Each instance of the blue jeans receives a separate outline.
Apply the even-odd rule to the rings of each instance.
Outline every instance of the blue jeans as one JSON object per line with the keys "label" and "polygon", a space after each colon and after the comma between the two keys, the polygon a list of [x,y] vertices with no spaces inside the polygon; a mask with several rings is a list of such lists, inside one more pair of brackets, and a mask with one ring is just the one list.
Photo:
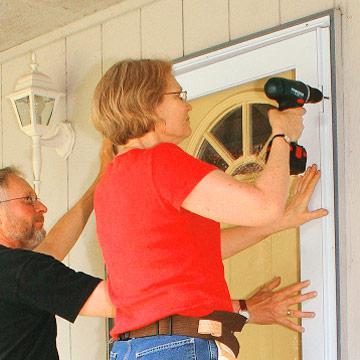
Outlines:
{"label": "blue jeans", "polygon": [[161,335],[159,336],[153,336],[131,339],[124,341],[116,341],[113,346],[110,356],[110,360],[133,360],[137,359],[146,360],[155,360],[159,359],[168,360],[218,360],[218,351],[214,341],[184,336],[172,335],[173,336]]}

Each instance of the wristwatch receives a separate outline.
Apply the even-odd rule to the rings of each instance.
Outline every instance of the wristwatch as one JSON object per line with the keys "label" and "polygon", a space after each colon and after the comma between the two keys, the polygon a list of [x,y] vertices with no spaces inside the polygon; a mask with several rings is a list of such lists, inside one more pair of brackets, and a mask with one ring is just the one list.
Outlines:
{"label": "wristwatch", "polygon": [[239,302],[239,309],[238,313],[242,316],[246,318],[246,324],[250,319],[250,314],[247,308],[246,301],[242,299],[240,299]]}

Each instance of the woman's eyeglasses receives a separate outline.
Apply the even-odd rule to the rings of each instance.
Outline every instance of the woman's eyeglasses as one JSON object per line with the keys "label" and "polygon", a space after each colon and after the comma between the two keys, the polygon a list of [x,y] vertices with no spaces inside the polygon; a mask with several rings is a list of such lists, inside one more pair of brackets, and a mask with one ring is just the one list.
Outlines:
{"label": "woman's eyeglasses", "polygon": [[178,95],[181,100],[185,102],[187,101],[187,91],[183,90],[181,91],[169,92],[162,94],[165,95]]}

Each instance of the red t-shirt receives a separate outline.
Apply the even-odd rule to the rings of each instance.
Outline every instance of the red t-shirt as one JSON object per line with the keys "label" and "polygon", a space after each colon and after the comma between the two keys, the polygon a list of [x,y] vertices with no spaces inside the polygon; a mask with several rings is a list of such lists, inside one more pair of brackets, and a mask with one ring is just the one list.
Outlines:
{"label": "red t-shirt", "polygon": [[116,308],[115,326],[110,333],[114,337],[121,333],[139,328],[170,315],[177,314],[188,316],[203,316],[215,310],[232,311],[231,300],[225,280],[221,254],[219,223],[197,215],[181,208],[182,202],[201,179],[216,168],[189,155],[174,144],[164,143],[149,149],[134,149],[116,157],[110,165],[97,187],[94,202],[98,236],[107,268],[110,296]]}

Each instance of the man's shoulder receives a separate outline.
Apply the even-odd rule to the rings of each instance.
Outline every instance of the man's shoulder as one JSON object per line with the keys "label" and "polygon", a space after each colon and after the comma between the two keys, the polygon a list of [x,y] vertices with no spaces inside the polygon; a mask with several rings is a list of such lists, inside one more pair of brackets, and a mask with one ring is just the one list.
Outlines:
{"label": "man's shoulder", "polygon": [[53,257],[42,253],[27,249],[16,248],[12,248],[4,246],[5,245],[0,244],[0,256],[5,255],[5,256],[24,257],[40,257],[53,258]]}
{"label": "man's shoulder", "polygon": [[32,273],[55,266],[57,262],[53,257],[30,250],[14,248],[10,248],[2,245],[0,245],[0,279],[5,280],[4,278],[11,278],[13,281],[21,276],[27,276]]}

